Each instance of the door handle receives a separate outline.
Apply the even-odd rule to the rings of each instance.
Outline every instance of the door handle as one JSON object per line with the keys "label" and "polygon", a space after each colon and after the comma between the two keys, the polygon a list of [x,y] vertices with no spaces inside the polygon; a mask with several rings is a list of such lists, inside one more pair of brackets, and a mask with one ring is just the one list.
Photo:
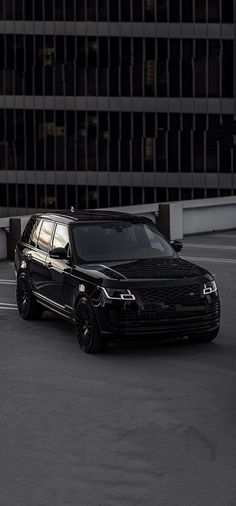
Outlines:
{"label": "door handle", "polygon": [[49,269],[52,267],[52,263],[50,262],[49,263],[48,261],[47,266]]}

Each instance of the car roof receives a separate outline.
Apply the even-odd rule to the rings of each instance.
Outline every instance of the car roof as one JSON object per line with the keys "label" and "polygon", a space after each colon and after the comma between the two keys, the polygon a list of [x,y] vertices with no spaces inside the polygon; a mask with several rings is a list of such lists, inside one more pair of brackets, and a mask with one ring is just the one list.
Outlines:
{"label": "car roof", "polygon": [[59,213],[54,212],[38,213],[35,216],[46,219],[50,219],[59,222],[67,224],[72,224],[78,222],[85,222],[114,221],[119,220],[133,222],[133,223],[151,221],[147,218],[117,211],[89,210],[82,210],[80,211],[74,211],[76,212],[67,211]]}

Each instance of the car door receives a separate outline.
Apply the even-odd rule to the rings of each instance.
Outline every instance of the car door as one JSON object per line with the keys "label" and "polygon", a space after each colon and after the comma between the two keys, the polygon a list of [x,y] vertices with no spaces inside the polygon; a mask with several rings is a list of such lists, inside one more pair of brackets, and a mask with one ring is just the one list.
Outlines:
{"label": "car door", "polygon": [[54,228],[54,222],[49,220],[43,219],[40,228],[37,239],[35,236],[36,245],[29,251],[30,257],[28,262],[30,274],[30,278],[33,286],[33,290],[36,292],[39,297],[46,297],[47,287],[49,280],[49,276],[48,269],[46,263],[48,252],[51,246],[52,237]]}
{"label": "car door", "polygon": [[47,293],[47,297],[55,304],[59,306],[64,309],[65,303],[64,293],[64,289],[66,281],[71,272],[71,268],[69,260],[70,244],[68,226],[64,224],[57,223],[56,225],[52,243],[52,249],[59,248],[65,248],[68,252],[68,259],[57,259],[50,257],[50,254],[48,254],[46,262],[48,270],[49,283],[47,285],[46,289]]}
{"label": "car door", "polygon": [[32,290],[37,294],[42,294],[45,282],[45,278],[47,274],[46,267],[46,260],[47,252],[42,249],[38,247],[38,242],[39,236],[43,223],[43,219],[39,217],[35,218],[32,218],[32,224],[30,234],[28,238],[23,235],[23,242],[27,242],[27,247],[24,245],[22,259],[25,264],[26,270],[28,275]]}

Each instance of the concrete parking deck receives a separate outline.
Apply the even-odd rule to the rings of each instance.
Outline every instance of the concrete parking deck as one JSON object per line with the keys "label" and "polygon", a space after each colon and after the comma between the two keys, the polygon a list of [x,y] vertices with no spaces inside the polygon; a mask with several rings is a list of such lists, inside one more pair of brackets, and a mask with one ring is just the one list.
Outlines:
{"label": "concrete parking deck", "polygon": [[85,506],[158,506],[234,506],[236,502],[236,391],[236,231],[184,238],[183,256],[209,269],[215,274],[221,295],[222,311],[222,325],[220,335],[214,343],[194,345],[181,343],[168,345],[134,344],[112,346],[106,355],[89,356],[80,352],[70,325],[58,318],[48,314],[39,322],[25,322],[19,317],[15,307],[15,288],[13,263],[0,262],[0,381],[1,413],[0,504],[7,506]]}

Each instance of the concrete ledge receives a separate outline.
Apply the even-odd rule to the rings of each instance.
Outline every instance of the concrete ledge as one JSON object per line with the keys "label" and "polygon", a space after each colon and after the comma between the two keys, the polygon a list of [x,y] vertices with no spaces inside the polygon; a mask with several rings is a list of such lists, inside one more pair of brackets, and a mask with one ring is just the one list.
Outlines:
{"label": "concrete ledge", "polygon": [[8,236],[7,245],[7,252],[8,256],[10,259],[14,259],[14,252],[16,244],[20,238],[22,234],[24,229],[28,222],[30,218],[30,216],[21,216],[19,217],[13,217],[9,219],[10,225],[10,232]]}
{"label": "concrete ledge", "polygon": [[9,218],[1,218],[0,221],[0,260],[5,259],[7,256],[7,234],[9,230]]}
{"label": "concrete ledge", "polygon": [[[111,209],[128,213],[141,215],[149,218],[156,223],[161,232],[168,240],[181,239],[186,235],[190,235],[217,231],[222,230],[236,229],[236,196],[209,199],[189,200],[180,202],[158,203],[142,205],[117,207]],[[15,246],[31,216],[29,215],[0,219],[0,259],[8,257],[14,259],[14,254]]]}

